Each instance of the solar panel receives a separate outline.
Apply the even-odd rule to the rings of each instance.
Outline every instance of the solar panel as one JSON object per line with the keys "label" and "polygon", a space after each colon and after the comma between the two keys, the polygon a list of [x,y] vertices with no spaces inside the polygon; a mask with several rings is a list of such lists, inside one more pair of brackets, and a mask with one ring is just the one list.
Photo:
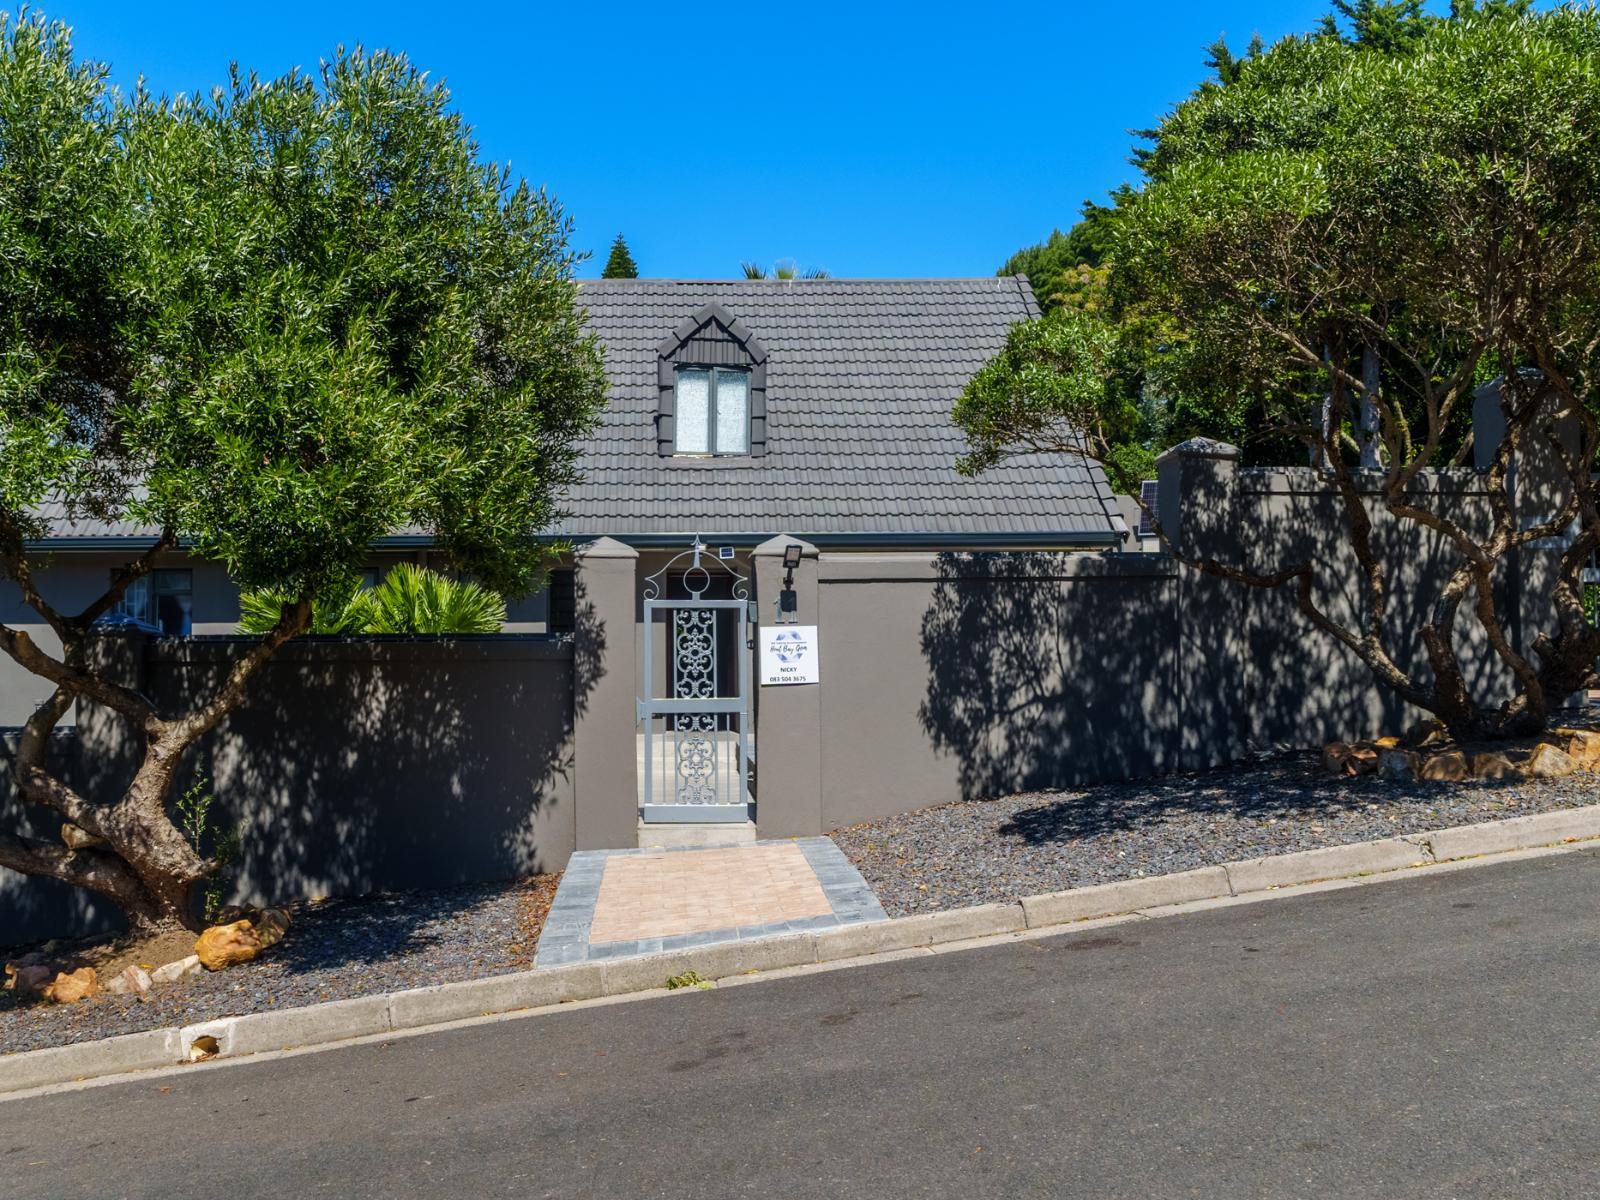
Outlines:
{"label": "solar panel", "polygon": [[1155,511],[1157,503],[1157,480],[1146,480],[1141,483],[1141,496],[1142,504],[1138,534],[1141,539],[1156,536],[1151,514]]}

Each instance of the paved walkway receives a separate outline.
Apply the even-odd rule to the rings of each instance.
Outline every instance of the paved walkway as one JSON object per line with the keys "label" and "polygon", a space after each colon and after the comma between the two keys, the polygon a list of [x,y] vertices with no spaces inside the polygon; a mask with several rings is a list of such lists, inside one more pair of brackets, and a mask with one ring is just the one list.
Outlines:
{"label": "paved walkway", "polygon": [[885,919],[884,911],[860,874],[830,839],[820,837],[703,849],[634,849],[577,852],[570,860],[540,938],[536,960],[540,966],[627,956],[789,932],[812,931],[847,923]]}

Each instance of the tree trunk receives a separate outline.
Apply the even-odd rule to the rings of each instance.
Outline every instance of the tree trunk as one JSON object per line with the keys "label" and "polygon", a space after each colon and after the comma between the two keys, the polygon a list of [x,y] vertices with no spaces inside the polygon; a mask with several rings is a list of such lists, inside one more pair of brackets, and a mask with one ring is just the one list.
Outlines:
{"label": "tree trunk", "polygon": [[1380,457],[1380,415],[1378,399],[1381,382],[1381,361],[1376,347],[1368,345],[1363,348],[1362,364],[1363,386],[1357,414],[1357,423],[1359,451],[1359,466],[1363,469],[1380,469],[1382,465]]}

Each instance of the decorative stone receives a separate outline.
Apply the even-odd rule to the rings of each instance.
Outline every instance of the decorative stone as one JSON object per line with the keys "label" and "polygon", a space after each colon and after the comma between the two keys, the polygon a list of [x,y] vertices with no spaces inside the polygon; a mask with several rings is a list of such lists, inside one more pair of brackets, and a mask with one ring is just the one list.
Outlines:
{"label": "decorative stone", "polygon": [[1581,769],[1592,769],[1600,767],[1600,733],[1588,730],[1558,729],[1551,742],[1567,753]]}
{"label": "decorative stone", "polygon": [[261,952],[262,942],[255,933],[251,920],[242,920],[226,925],[209,927],[201,934],[196,944],[196,953],[202,966],[211,971],[217,971],[252,960]]}
{"label": "decorative stone", "polygon": [[170,983],[187,976],[199,973],[203,969],[198,955],[191,955],[184,959],[171,962],[157,968],[149,974],[153,983]]}
{"label": "decorative stone", "polygon": [[83,967],[71,972],[60,972],[43,990],[44,997],[56,1003],[63,1004],[73,1003],[98,994],[101,990],[95,970],[91,967]]}
{"label": "decorative stone", "polygon": [[1561,778],[1572,775],[1579,766],[1569,754],[1554,745],[1540,744],[1532,752],[1524,765],[1526,772],[1534,778]]}
{"label": "decorative stone", "polygon": [[253,930],[263,949],[274,945],[281,940],[291,924],[291,918],[286,910],[279,908],[263,908],[256,913],[251,922]]}
{"label": "decorative stone", "polygon": [[1350,766],[1354,769],[1349,773],[1356,774],[1370,774],[1378,770],[1380,751],[1374,747],[1367,745],[1356,745],[1351,748],[1349,759]]}
{"label": "decorative stone", "polygon": [[1394,749],[1383,749],[1378,754],[1377,773],[1380,778],[1394,782],[1408,782],[1417,779],[1419,756],[1412,752]]}
{"label": "decorative stone", "polygon": [[130,965],[111,979],[105,986],[106,993],[115,994],[126,994],[141,995],[149,990],[152,985],[152,976],[142,968],[136,965]]}
{"label": "decorative stone", "polygon": [[1451,751],[1429,756],[1424,763],[1421,772],[1421,777],[1427,780],[1443,782],[1459,782],[1468,778],[1470,773],[1468,762],[1464,754],[1459,751]]}
{"label": "decorative stone", "polygon": [[1517,780],[1523,777],[1523,771],[1504,754],[1499,752],[1486,752],[1473,755],[1471,761],[1471,771],[1474,778],[1481,780],[1497,781],[1504,780]]}
{"label": "decorative stone", "polygon": [[1445,739],[1446,733],[1443,723],[1433,718],[1424,718],[1413,725],[1407,730],[1404,740],[1407,744],[1417,748],[1427,747]]}
{"label": "decorative stone", "polygon": [[93,835],[72,823],[64,823],[60,830],[61,841],[70,849],[76,851],[89,849],[102,848],[108,845],[105,839]]}
{"label": "decorative stone", "polygon": [[5,964],[4,971],[6,977],[4,985],[4,990],[12,990],[25,995],[39,994],[51,978],[52,970],[46,963],[21,961]]}
{"label": "decorative stone", "polygon": [[1327,744],[1323,749],[1321,760],[1323,769],[1334,775],[1350,775],[1356,772],[1350,760],[1352,748],[1348,743],[1336,741]]}
{"label": "decorative stone", "polygon": [[1380,749],[1395,749],[1401,746],[1401,739],[1397,736],[1389,735],[1376,738],[1372,744]]}

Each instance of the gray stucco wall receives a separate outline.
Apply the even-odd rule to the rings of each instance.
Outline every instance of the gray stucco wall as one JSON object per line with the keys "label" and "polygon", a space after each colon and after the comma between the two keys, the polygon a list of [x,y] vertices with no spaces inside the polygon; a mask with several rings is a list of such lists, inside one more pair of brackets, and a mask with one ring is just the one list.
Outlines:
{"label": "gray stucco wall", "polygon": [[[218,819],[243,823],[245,850],[235,874],[236,899],[283,900],[499,879],[563,867],[575,842],[572,643],[504,636],[475,639],[300,640],[287,646],[253,680],[246,702],[189,756],[187,775],[211,781]],[[215,681],[242,643],[228,640],[155,640],[142,647],[144,687],[163,711],[180,711]],[[92,925],[110,915],[67,890],[0,871],[0,945]],[[119,722],[96,711],[60,741],[69,775],[93,795],[116,796],[132,768],[131,747]],[[31,808],[36,833],[51,833],[50,813]],[[0,810],[0,821],[10,826],[18,814]]]}
{"label": "gray stucco wall", "polygon": [[[953,553],[819,556],[815,579],[798,577],[802,621],[818,623],[822,678],[801,704],[791,688],[762,689],[757,739],[763,781],[756,816],[764,834],[814,833],[941,802],[1211,767],[1257,752],[1402,731],[1423,715],[1380,686],[1357,655],[1317,628],[1299,610],[1292,586],[1264,591],[1185,567],[1169,554]],[[1231,447],[1170,455],[1161,465],[1162,526],[1182,554],[1266,573],[1309,560],[1317,566],[1316,605],[1347,629],[1364,630],[1369,612],[1342,505],[1328,478],[1310,470],[1240,470]],[[1395,662],[1425,683],[1430,671],[1414,633],[1458,559],[1435,533],[1389,516],[1370,493],[1374,548],[1387,576],[1390,600],[1382,631]],[[1495,581],[1496,608],[1524,646],[1544,622],[1531,580],[1546,577],[1559,544],[1531,547],[1507,564]],[[1491,519],[1482,475],[1469,470],[1426,473],[1418,482],[1432,508],[1479,532]],[[1457,643],[1471,687],[1489,704],[1508,694],[1510,676],[1467,611],[1457,618]],[[1513,507],[1560,501],[1526,488]],[[770,594],[776,575],[758,570],[763,598]]]}
{"label": "gray stucco wall", "polygon": [[[819,566],[822,827],[828,829],[948,800],[1164,772],[1175,764],[1178,728],[1175,619],[1176,575],[1170,560],[1154,555],[1082,555],[1043,553],[968,553],[860,558],[823,554]],[[773,766],[762,746],[764,773]]]}

